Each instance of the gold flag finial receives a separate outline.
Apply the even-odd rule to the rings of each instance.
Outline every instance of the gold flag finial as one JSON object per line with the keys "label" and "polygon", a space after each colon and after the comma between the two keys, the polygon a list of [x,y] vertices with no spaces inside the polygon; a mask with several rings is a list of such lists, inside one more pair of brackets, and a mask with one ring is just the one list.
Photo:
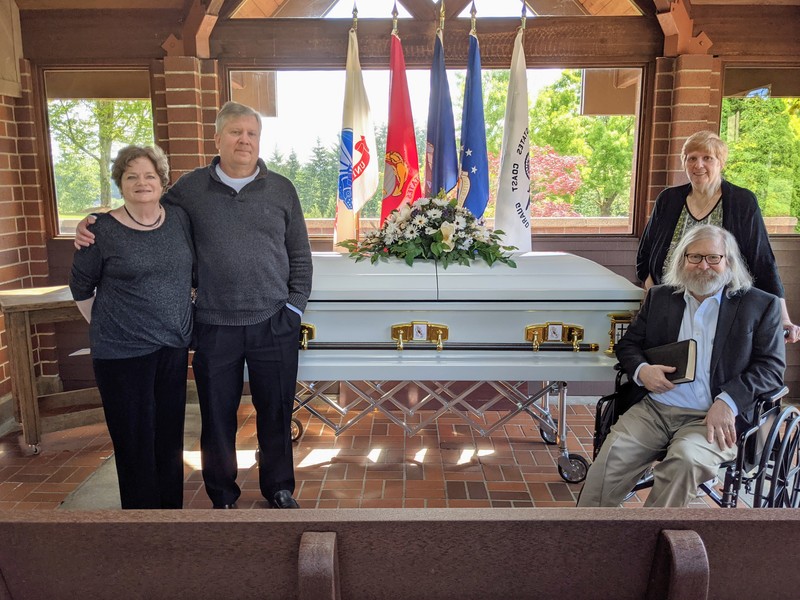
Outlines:
{"label": "gold flag finial", "polygon": [[398,14],[397,6],[395,1],[393,6],[392,15],[392,34],[397,35],[398,31]]}
{"label": "gold flag finial", "polygon": [[439,28],[444,31],[445,13],[445,4],[444,0],[441,0],[440,13]]}
{"label": "gold flag finial", "polygon": [[521,23],[521,28],[524,30],[526,27],[526,11],[527,7],[526,4],[526,0],[522,0],[522,4]]}
{"label": "gold flag finial", "polygon": [[474,0],[473,0],[470,13],[471,17],[471,27],[470,34],[475,36],[476,32],[476,17],[477,13]]}
{"label": "gold flag finial", "polygon": [[357,30],[358,12],[356,2],[354,2],[352,13],[353,17],[352,30],[355,31]]}

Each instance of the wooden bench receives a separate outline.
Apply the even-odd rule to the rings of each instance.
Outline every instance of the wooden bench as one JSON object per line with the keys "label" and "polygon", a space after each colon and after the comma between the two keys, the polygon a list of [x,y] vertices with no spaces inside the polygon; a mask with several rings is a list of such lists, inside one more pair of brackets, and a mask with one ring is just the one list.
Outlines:
{"label": "wooden bench", "polygon": [[797,597],[799,579],[796,544],[800,536],[800,510],[628,509],[355,509],[351,510],[127,511],[14,511],[0,512],[0,600],[102,598],[236,599],[265,598],[337,599],[540,598],[620,599],[780,598]]}

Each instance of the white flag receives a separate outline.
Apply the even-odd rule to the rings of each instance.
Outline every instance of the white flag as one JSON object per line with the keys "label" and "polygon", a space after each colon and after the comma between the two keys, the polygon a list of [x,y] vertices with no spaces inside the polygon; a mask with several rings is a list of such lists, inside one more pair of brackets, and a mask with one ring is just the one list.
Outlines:
{"label": "white flag", "polygon": [[337,242],[356,237],[357,214],[378,188],[378,158],[374,129],[371,119],[369,103],[363,81],[359,58],[358,43],[356,31],[351,28],[349,35],[342,128],[340,136],[340,154],[338,191],[334,240],[334,249],[345,251],[336,247]]}
{"label": "white flag", "polygon": [[517,247],[518,253],[531,251],[530,169],[529,142],[529,120],[526,66],[523,44],[524,29],[520,28],[517,34],[513,50],[505,115],[499,179],[496,203],[495,229],[504,231],[503,244]]}

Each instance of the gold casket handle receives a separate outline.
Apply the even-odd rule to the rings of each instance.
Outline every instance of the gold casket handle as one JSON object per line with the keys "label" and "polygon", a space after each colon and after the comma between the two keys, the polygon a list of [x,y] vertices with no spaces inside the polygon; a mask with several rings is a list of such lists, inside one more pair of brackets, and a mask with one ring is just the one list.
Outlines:
{"label": "gold casket handle", "polygon": [[309,340],[315,339],[316,335],[316,329],[314,325],[307,323],[301,323],[300,332],[300,340],[299,338],[300,349],[304,350],[308,350],[308,344]]}

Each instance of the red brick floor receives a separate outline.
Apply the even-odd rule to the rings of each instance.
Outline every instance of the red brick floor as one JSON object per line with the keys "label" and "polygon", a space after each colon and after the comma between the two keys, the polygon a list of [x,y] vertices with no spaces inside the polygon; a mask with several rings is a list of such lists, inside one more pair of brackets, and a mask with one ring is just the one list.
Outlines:
{"label": "red brick floor", "polygon": [[[581,486],[564,482],[557,472],[557,447],[542,442],[537,425],[528,415],[519,415],[487,437],[482,437],[455,415],[446,414],[411,437],[376,410],[336,437],[330,428],[304,410],[298,414],[305,431],[295,446],[297,488],[295,495],[303,508],[328,508],[553,507],[573,506]],[[19,432],[0,437],[0,509],[55,509],[112,455],[112,447],[104,424],[98,424],[44,435],[40,455],[33,455],[22,445]],[[240,508],[265,507],[259,491],[255,457],[255,418],[251,403],[240,405],[238,442],[242,495],[238,503]],[[567,449],[590,459],[594,405],[569,405]],[[185,508],[210,508],[210,502],[204,491],[199,466],[199,441],[186,446]],[[627,503],[632,506],[641,505],[645,491]],[[498,417],[487,412],[486,418],[490,423]],[[692,507],[708,506],[701,498]]]}

